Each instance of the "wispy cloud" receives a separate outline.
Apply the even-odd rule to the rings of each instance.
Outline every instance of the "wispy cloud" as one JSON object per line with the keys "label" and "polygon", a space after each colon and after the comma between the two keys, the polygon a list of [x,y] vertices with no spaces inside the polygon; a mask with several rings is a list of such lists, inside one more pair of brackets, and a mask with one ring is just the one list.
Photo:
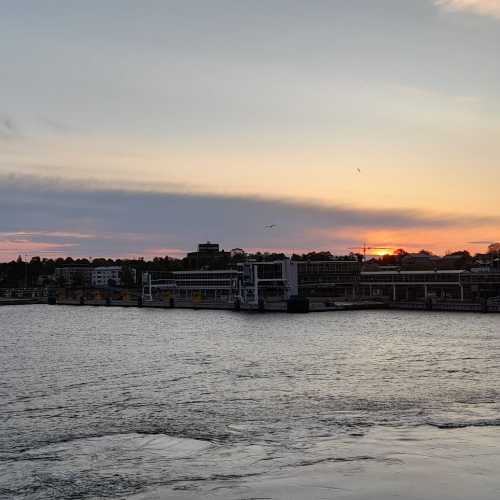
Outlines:
{"label": "wispy cloud", "polygon": [[10,115],[4,114],[0,114],[0,139],[5,141],[19,138],[21,135],[18,126],[16,122]]}
{"label": "wispy cloud", "polygon": [[436,4],[447,9],[461,11],[470,11],[478,14],[496,17],[500,19],[500,0],[436,0]]}
{"label": "wispy cloud", "polygon": [[68,253],[77,246],[76,244],[48,242],[37,242],[28,238],[24,239],[4,239],[0,237],[0,256],[7,254],[11,258],[17,255],[47,253],[59,253],[66,252]]}
{"label": "wispy cloud", "polygon": [[4,232],[0,232],[0,237],[10,237],[19,238],[28,237],[28,238],[41,236],[58,238],[69,239],[91,239],[96,237],[96,234],[91,234],[81,233],[69,231],[36,231],[24,231]]}
{"label": "wispy cloud", "polygon": [[58,133],[66,133],[71,132],[76,129],[63,122],[48,116],[38,116],[39,120],[43,125],[47,127],[52,131]]}

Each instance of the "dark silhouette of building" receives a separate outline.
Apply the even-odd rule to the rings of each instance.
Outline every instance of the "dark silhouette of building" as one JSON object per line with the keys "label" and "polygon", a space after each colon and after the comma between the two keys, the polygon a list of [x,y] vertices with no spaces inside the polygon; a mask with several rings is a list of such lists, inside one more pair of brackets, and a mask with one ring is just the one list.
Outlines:
{"label": "dark silhouette of building", "polygon": [[195,252],[189,252],[186,257],[186,265],[187,269],[223,269],[228,266],[231,258],[231,253],[220,249],[219,244],[209,242],[198,244],[198,250]]}

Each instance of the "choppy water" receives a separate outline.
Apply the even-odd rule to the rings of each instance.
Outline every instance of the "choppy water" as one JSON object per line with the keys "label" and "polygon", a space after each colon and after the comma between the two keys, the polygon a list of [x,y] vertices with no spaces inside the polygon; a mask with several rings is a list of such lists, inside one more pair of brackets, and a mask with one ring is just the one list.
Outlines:
{"label": "choppy water", "polygon": [[300,315],[239,313],[219,311],[162,310],[50,306],[1,306],[0,310],[0,497],[21,499],[76,498],[216,498],[233,499],[266,498],[409,498],[499,498],[500,436],[500,315],[373,311]]}

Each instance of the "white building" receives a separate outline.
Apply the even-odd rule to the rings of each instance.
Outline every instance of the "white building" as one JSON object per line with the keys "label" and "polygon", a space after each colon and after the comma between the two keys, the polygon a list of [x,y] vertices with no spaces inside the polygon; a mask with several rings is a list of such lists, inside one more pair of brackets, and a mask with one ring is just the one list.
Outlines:
{"label": "white building", "polygon": [[154,273],[147,272],[143,273],[143,299],[149,301],[157,299],[161,300],[161,297],[167,297],[183,300],[217,302],[233,302],[239,295],[239,279],[240,275],[239,271],[233,270],[215,270],[211,271],[199,270],[193,271],[177,271],[170,273],[152,272]]}
{"label": "white building", "polygon": [[111,284],[115,286],[121,286],[121,266],[107,266],[105,267],[99,267],[93,268],[92,273],[92,286],[97,288],[109,286]]}
{"label": "white building", "polygon": [[257,305],[261,300],[267,302],[285,301],[298,294],[298,284],[297,263],[287,259],[278,261],[266,262],[249,261],[238,265],[242,275],[241,294],[242,302],[246,304]]}

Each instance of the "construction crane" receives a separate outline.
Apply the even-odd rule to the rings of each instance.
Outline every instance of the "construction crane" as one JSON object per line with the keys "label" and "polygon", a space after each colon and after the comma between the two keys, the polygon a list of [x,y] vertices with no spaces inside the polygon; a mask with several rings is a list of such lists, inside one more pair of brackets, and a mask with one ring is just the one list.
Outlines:
{"label": "construction crane", "polygon": [[363,252],[363,262],[365,261],[366,255],[367,250],[390,250],[390,248],[388,247],[377,247],[367,246],[366,243],[362,245],[364,246],[356,247],[351,247],[347,249],[352,250],[362,250]]}

